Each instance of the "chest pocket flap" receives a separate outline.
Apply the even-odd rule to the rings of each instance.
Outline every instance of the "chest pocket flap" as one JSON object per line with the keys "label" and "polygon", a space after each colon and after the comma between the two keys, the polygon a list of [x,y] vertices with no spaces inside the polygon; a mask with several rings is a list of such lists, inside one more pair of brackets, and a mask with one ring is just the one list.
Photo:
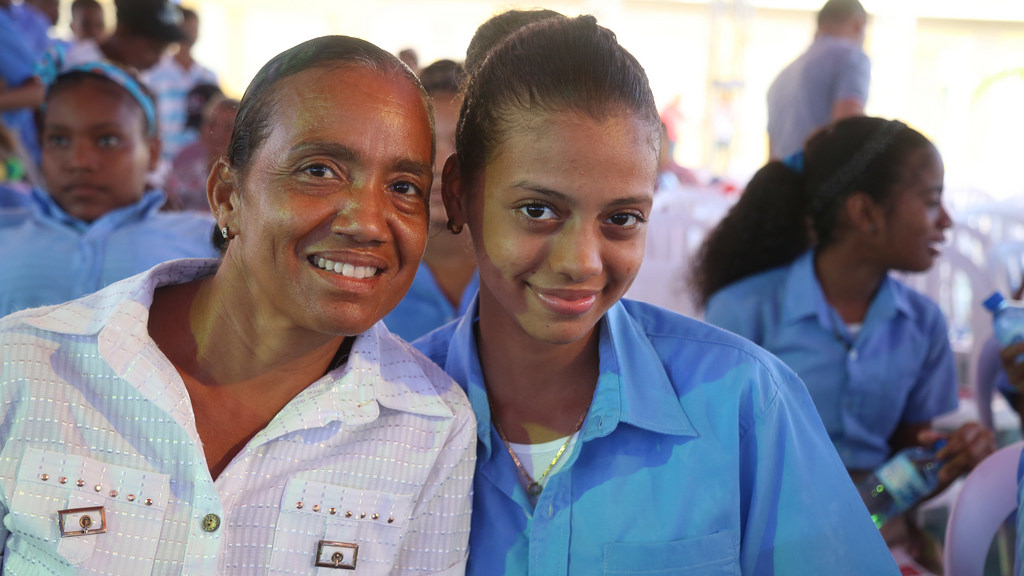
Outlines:
{"label": "chest pocket flap", "polygon": [[[356,558],[357,574],[388,574],[407,530],[414,503],[412,496],[366,490],[293,478],[289,480],[283,493],[271,564],[271,574],[291,574],[295,566],[314,566],[320,540],[358,546]],[[333,568],[320,568],[317,574],[338,574]]]}
{"label": "chest pocket flap", "polygon": [[[7,521],[11,531],[10,549],[15,556],[22,555],[38,564],[40,554],[73,565],[91,565],[111,567],[122,573],[148,573],[152,566],[170,493],[168,475],[110,464],[84,456],[65,454],[29,448],[20,463]],[[73,535],[70,525],[62,536],[60,524],[62,510],[73,510],[82,508],[102,508],[102,521],[98,514],[89,522],[90,532]],[[80,515],[65,515],[66,518],[78,519]]]}

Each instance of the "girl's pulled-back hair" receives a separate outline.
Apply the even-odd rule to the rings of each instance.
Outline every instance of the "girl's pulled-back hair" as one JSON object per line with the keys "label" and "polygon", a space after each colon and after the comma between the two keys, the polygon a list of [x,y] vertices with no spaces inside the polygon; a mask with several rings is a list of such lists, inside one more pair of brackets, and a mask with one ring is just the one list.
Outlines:
{"label": "girl's pulled-back hair", "polygon": [[[320,37],[303,42],[275,56],[262,67],[248,86],[240,102],[226,156],[233,170],[244,176],[250,167],[255,154],[263,144],[271,129],[270,123],[276,108],[278,91],[273,89],[279,81],[298,73],[318,67],[336,68],[348,65],[362,66],[385,75],[394,75],[405,78],[418,88],[425,107],[429,112],[431,135],[434,131],[432,105],[417,76],[395,56],[371,43],[361,39],[345,36],[335,35]],[[227,242],[215,229],[212,236],[215,247],[223,251]]]}
{"label": "girl's pulled-back hair", "polygon": [[574,111],[598,120],[625,110],[650,125],[652,152],[657,154],[660,120],[645,72],[636,59],[619,45],[613,32],[598,25],[594,17],[585,15],[574,18],[551,17],[524,26],[497,43],[475,69],[471,69],[456,134],[456,148],[463,177],[472,178],[479,174],[489,158],[508,133],[516,128],[514,110],[538,113]]}
{"label": "girl's pulled-back hair", "polygon": [[698,296],[700,306],[704,306],[714,293],[732,283],[757,273],[790,263],[811,246],[824,247],[836,242],[839,232],[839,220],[847,198],[854,192],[864,192],[880,205],[891,204],[891,193],[901,178],[904,161],[913,151],[931,144],[924,136],[900,122],[870,117],[856,117],[841,120],[815,133],[807,142],[800,161],[771,161],[754,175],[739,200],[706,238],[698,253],[690,281]]}
{"label": "girl's pulled-back hair", "polygon": [[479,26],[475,32],[468,46],[464,63],[465,71],[473,73],[493,47],[516,31],[532,23],[551,18],[566,18],[560,13],[547,9],[529,9],[527,10],[509,10],[494,16]]}

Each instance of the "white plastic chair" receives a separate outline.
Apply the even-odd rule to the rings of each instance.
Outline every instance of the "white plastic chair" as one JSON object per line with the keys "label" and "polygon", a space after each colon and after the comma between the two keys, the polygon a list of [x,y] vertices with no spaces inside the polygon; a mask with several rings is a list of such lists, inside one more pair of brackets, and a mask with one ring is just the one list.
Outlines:
{"label": "white plastic chair", "polygon": [[695,297],[687,284],[689,269],[698,250],[708,232],[713,229],[735,201],[735,198],[723,196],[716,188],[683,188],[659,193],[655,198],[647,231],[645,256],[633,284],[625,296],[631,299],[638,300],[661,306],[682,314],[697,318],[703,316],[695,304]]}
{"label": "white plastic chair", "polygon": [[1017,508],[1017,472],[1024,441],[1019,441],[1000,449],[985,459],[967,476],[959,493],[953,503],[945,536],[944,557],[945,574],[949,576],[982,576],[989,548],[1000,526]]}
{"label": "white plastic chair", "polygon": [[991,315],[980,303],[993,292],[993,283],[989,269],[989,242],[986,236],[963,221],[957,220],[948,232],[949,242],[943,247],[941,255],[927,272],[911,274],[898,274],[909,286],[933,299],[944,313],[949,327],[951,345],[957,360],[960,383],[965,389],[974,389],[978,358],[983,342],[991,333]]}

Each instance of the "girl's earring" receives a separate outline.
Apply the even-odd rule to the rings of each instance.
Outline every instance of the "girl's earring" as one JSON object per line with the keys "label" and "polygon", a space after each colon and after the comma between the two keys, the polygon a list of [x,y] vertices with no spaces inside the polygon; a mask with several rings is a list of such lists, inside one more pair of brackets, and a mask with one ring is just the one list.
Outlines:
{"label": "girl's earring", "polygon": [[461,232],[463,228],[463,224],[456,224],[453,220],[449,219],[447,223],[447,228],[452,234],[457,235]]}

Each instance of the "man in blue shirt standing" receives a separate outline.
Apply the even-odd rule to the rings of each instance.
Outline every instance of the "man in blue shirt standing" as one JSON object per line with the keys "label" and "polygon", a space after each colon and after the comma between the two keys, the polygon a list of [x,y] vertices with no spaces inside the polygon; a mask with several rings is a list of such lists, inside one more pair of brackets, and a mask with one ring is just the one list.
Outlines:
{"label": "man in blue shirt standing", "polygon": [[829,0],[819,12],[817,32],[813,43],[804,53],[784,69],[770,86],[767,97],[768,115],[769,156],[774,159],[784,158],[802,149],[805,139],[816,130],[834,121],[851,116],[863,115],[870,82],[870,61],[863,49],[867,19],[866,11],[858,0]]}

